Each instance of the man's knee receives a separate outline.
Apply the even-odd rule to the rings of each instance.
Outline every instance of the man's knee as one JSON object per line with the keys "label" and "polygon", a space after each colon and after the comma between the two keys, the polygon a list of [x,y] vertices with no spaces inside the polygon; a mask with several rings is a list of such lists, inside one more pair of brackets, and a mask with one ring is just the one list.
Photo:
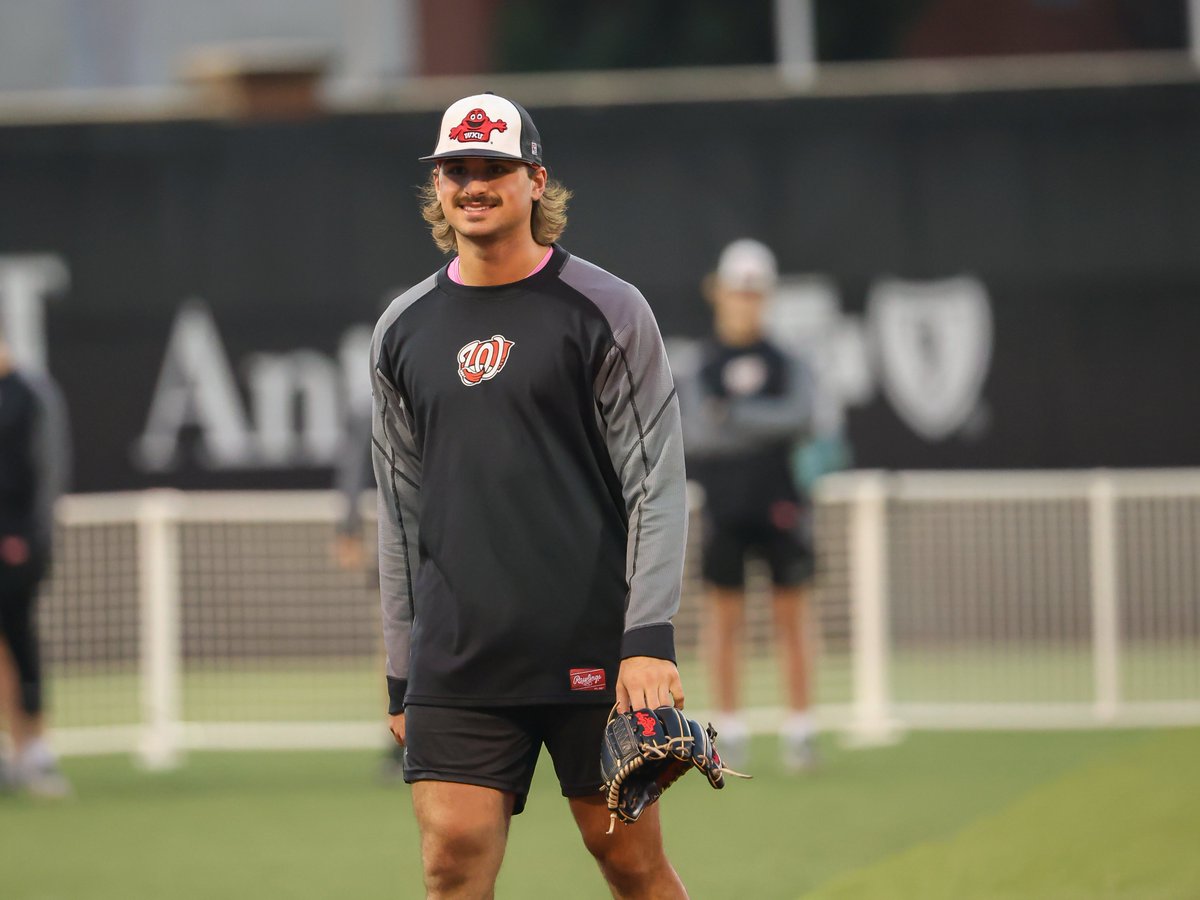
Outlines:
{"label": "man's knee", "polygon": [[466,861],[488,855],[493,849],[497,840],[502,838],[493,822],[467,819],[463,817],[445,816],[435,822],[427,823],[422,838],[422,849],[428,865],[432,863],[438,866],[452,865],[457,861]]}
{"label": "man's knee", "polygon": [[[622,840],[613,835],[603,835],[585,837],[585,844],[598,863],[606,879],[623,894],[636,891],[640,886],[653,882],[668,863],[660,845],[652,841],[644,843],[637,840]],[[626,828],[618,823],[617,829]]]}
{"label": "man's knee", "polygon": [[498,865],[498,857],[502,854],[506,835],[506,823],[491,816],[465,815],[463,809],[444,804],[435,810],[426,809],[421,819],[423,866],[427,888],[433,894],[486,877]]}

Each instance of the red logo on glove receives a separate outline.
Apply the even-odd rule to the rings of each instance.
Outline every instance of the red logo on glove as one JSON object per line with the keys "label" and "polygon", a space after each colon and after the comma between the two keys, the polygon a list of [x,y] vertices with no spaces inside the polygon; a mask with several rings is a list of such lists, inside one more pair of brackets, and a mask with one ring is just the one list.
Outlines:
{"label": "red logo on glove", "polygon": [[645,711],[638,711],[634,713],[635,719],[642,729],[642,736],[652,736],[658,731],[658,723],[655,716]]}
{"label": "red logo on glove", "polygon": [[594,691],[606,690],[606,678],[604,668],[591,668],[589,669],[571,669],[569,673],[571,690]]}
{"label": "red logo on glove", "polygon": [[466,115],[460,124],[450,130],[448,137],[461,142],[485,142],[490,140],[492,131],[506,132],[507,124],[502,120],[491,121],[483,109],[475,108]]}

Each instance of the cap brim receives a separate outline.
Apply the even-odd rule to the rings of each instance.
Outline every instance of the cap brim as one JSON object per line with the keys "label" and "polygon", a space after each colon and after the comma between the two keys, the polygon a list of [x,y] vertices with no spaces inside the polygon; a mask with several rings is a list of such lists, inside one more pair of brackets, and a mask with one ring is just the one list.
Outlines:
{"label": "cap brim", "polygon": [[516,162],[521,162],[531,165],[541,166],[542,164],[528,159],[499,151],[486,149],[460,149],[454,150],[428,156],[420,157],[418,161],[433,161],[457,158],[492,158],[510,160]]}

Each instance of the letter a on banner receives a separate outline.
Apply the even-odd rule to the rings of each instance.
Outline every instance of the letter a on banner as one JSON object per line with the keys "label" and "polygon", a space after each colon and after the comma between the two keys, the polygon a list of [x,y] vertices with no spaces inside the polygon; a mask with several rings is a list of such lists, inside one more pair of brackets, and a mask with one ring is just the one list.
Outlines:
{"label": "letter a on banner", "polygon": [[202,302],[194,300],[185,304],[175,319],[144,431],[135,447],[135,461],[146,471],[165,471],[176,467],[180,433],[185,426],[196,426],[201,433],[206,464],[214,468],[246,466],[251,460],[253,451],[244,409],[228,359],[211,313]]}

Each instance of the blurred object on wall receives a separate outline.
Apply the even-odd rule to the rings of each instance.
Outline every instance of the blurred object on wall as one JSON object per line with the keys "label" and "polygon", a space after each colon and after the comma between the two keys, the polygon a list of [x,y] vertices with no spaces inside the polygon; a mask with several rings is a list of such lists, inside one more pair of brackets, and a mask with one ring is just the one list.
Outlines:
{"label": "blurred object on wall", "polygon": [[495,66],[500,71],[542,71],[762,64],[775,62],[774,7],[772,0],[747,0],[733,5],[720,0],[658,0],[654,2],[614,3],[609,0],[579,0],[568,5],[552,0],[517,0],[503,4],[497,15]]}
{"label": "blurred object on wall", "polygon": [[990,0],[986,4],[967,0],[815,0],[819,53],[821,61],[879,60],[912,57],[934,58],[1024,54],[1183,49],[1187,44],[1187,0]]}
{"label": "blurred object on wall", "polygon": [[1182,46],[1182,42],[1169,42],[1168,34],[1183,35],[1182,2],[1127,2],[1123,0],[996,0],[983,4],[966,0],[933,0],[902,42],[902,55],[914,57],[954,57],[1008,54],[1096,52]]}
{"label": "blurred object on wall", "polygon": [[277,40],[233,43],[198,47],[186,53],[181,64],[181,78],[202,90],[205,103],[221,114],[235,118],[289,120],[307,118],[320,113],[319,84],[330,66],[331,53],[320,45],[307,42]]}
{"label": "blurred object on wall", "polygon": [[166,89],[175,83],[179,60],[196,47],[279,40],[316,44],[329,52],[326,68],[335,89],[358,90],[415,73],[420,37],[418,23],[420,0],[206,0],[202,3],[181,0],[0,0],[0,92],[42,90]]}
{"label": "blurred object on wall", "polygon": [[[500,42],[498,21],[503,14],[497,0],[420,0],[418,16],[420,41],[420,74],[428,76],[484,73],[494,69],[496,49]],[[558,23],[563,15],[569,15],[573,5],[568,5],[552,19]],[[510,5],[520,7],[525,4],[517,3]]]}

